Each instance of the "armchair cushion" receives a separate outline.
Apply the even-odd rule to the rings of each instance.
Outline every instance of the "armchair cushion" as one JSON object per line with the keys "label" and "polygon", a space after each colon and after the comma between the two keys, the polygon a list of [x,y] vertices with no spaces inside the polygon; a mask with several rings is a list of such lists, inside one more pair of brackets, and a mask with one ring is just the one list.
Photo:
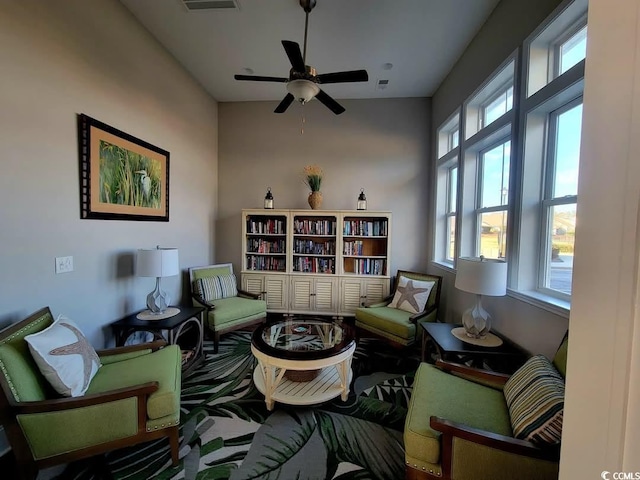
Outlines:
{"label": "armchair cushion", "polygon": [[147,403],[147,414],[149,419],[156,419],[179,412],[180,404],[181,362],[181,353],[178,345],[169,345],[159,350],[133,358],[103,365],[94,378],[87,390],[87,394],[101,393],[154,381],[158,383],[158,389],[149,396]]}
{"label": "armchair cushion", "polygon": [[416,332],[416,325],[411,320],[411,313],[387,306],[363,308],[358,310],[357,320],[365,324],[371,328],[379,332],[385,332],[394,337],[405,339],[411,339],[415,338]]}
{"label": "armchair cushion", "polygon": [[221,275],[198,278],[195,282],[195,292],[209,302],[210,301],[238,296],[236,277],[232,274],[227,275]]}
{"label": "armchair cushion", "polygon": [[[442,454],[440,438],[441,434],[430,427],[430,416],[444,418],[476,428],[507,436],[512,436],[509,415],[502,392],[449,374],[427,363],[421,363],[415,375],[412,398],[406,419],[404,437],[407,457],[420,458],[432,464],[440,463]],[[424,392],[437,392],[437,395],[428,395]]]}
{"label": "armchair cushion", "polygon": [[43,330],[25,337],[32,355],[40,371],[57,392],[64,396],[78,397],[83,395],[101,365],[97,354],[75,323],[63,316],[59,316],[55,322]]}
{"label": "armchair cushion", "polygon": [[421,281],[401,276],[398,281],[398,284],[393,298],[391,302],[388,306],[394,308],[403,310],[413,314],[421,312],[424,310],[432,288],[436,283],[432,281]]}
{"label": "armchair cushion", "polygon": [[531,358],[509,378],[504,387],[504,394],[509,411],[514,434],[516,438],[527,440],[540,444],[559,444],[561,439],[564,401],[564,380],[548,359],[542,355],[536,355]]}

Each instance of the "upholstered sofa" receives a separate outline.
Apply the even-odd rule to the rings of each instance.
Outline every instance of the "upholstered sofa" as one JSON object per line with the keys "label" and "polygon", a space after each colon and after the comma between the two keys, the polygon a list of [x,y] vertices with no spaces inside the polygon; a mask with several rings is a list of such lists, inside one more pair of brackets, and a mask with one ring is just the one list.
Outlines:
{"label": "upholstered sofa", "polygon": [[[552,362],[541,356],[534,356],[514,374],[510,383],[508,375],[470,368],[460,364],[438,361],[436,365],[421,363],[416,373],[404,430],[406,473],[407,480],[442,478],[460,480],[535,480],[558,479],[559,435],[561,430],[567,345],[566,337]],[[551,394],[551,409],[541,413],[532,407],[532,399]],[[553,441],[545,439],[541,422],[549,423],[552,417],[554,422],[552,426],[558,438]],[[522,394],[520,400],[526,402],[524,415],[517,408],[514,392]],[[529,388],[533,390],[517,392],[518,388]],[[523,440],[523,433],[529,434],[530,440]],[[549,405],[548,398],[538,403]]]}

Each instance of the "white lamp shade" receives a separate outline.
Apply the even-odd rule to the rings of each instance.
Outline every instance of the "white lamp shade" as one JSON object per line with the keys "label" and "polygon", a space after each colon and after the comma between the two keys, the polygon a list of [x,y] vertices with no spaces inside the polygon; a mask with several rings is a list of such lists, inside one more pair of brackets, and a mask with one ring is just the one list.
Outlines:
{"label": "white lamp shade", "polygon": [[165,277],[179,275],[179,265],[178,250],[174,248],[158,248],[156,249],[139,249],[136,258],[136,275],[143,277]]}
{"label": "white lamp shade", "polygon": [[288,82],[286,86],[288,92],[293,95],[296,100],[302,103],[306,103],[313,99],[320,91],[319,87],[313,82],[309,80],[301,79],[297,79]]}
{"label": "white lamp shade", "polygon": [[503,261],[492,259],[485,259],[466,257],[459,257],[457,263],[457,270],[455,283],[455,287],[459,289],[470,293],[491,296],[502,296],[506,294],[507,272],[507,263]]}

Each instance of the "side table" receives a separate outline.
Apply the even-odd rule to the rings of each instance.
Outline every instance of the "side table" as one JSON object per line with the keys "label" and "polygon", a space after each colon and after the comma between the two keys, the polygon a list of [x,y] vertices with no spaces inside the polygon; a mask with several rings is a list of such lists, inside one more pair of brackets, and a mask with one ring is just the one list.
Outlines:
{"label": "side table", "polygon": [[494,330],[490,331],[502,340],[502,345],[495,347],[487,347],[474,345],[463,341],[454,336],[450,331],[462,325],[446,323],[424,322],[420,324],[423,330],[422,345],[422,360],[424,362],[427,354],[427,342],[431,340],[440,358],[444,360],[470,364],[475,367],[482,368],[488,368],[495,371],[505,373],[512,373],[524,363],[530,355],[524,350]]}
{"label": "side table", "polygon": [[[170,344],[178,344],[181,348],[183,354],[182,369],[184,374],[188,373],[203,361],[204,318],[203,313],[205,309],[201,307],[177,307],[181,311],[173,316],[158,320],[141,320],[137,318],[137,312],[110,324],[115,336],[116,346],[123,346],[131,334],[140,331],[149,332],[157,339],[165,340]],[[166,336],[162,333],[166,332]]]}

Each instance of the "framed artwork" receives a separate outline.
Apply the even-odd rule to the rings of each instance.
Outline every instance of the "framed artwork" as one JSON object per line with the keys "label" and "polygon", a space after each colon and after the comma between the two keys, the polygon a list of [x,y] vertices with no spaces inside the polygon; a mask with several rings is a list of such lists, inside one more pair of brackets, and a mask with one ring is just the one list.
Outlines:
{"label": "framed artwork", "polygon": [[80,198],[82,219],[98,219],[152,221],[169,221],[169,152],[155,146],[81,113],[78,117],[78,142],[80,162]]}

